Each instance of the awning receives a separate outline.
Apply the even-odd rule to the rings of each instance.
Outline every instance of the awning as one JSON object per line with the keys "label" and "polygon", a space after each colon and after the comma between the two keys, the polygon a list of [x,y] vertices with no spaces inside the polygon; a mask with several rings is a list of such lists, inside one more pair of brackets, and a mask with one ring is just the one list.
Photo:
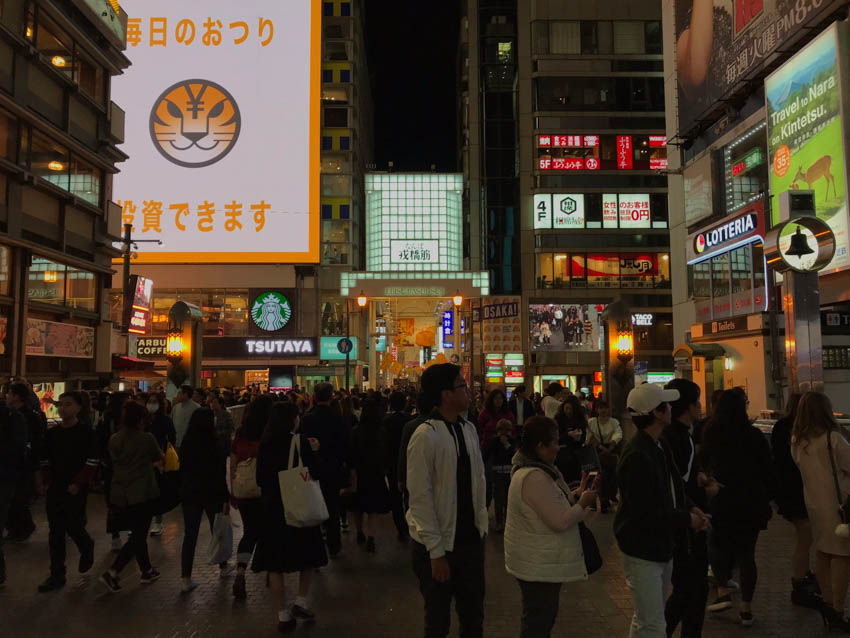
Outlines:
{"label": "awning", "polygon": [[163,379],[167,376],[153,370],[125,370],[117,372],[120,379],[128,379],[130,380],[135,379],[139,380],[158,379]]}
{"label": "awning", "polygon": [[726,356],[725,348],[718,344],[704,344],[684,343],[676,347],[672,354],[673,358],[686,358],[690,359],[694,356],[708,358],[717,358]]}
{"label": "awning", "polygon": [[113,354],[112,357],[112,367],[113,371],[135,370],[149,370],[153,368],[156,362],[131,357]]}

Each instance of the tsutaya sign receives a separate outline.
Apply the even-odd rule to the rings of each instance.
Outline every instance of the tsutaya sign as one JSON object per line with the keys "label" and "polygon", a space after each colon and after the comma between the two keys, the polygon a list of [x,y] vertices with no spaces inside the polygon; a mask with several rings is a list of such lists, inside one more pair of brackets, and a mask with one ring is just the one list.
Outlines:
{"label": "tsutaya sign", "polygon": [[249,339],[245,341],[245,346],[248,354],[281,354],[304,355],[311,355],[315,354],[315,341],[310,339],[280,339],[276,340],[262,339]]}
{"label": "tsutaya sign", "polygon": [[758,237],[763,237],[764,227],[763,202],[756,202],[745,209],[741,214],[692,235],[687,243],[688,263],[707,258],[712,255],[728,251],[738,246],[748,243]]}

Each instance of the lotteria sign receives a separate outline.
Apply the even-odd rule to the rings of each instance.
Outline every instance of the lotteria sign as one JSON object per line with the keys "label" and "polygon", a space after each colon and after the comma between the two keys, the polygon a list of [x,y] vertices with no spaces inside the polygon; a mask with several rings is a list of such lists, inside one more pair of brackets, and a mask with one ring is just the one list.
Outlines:
{"label": "lotteria sign", "polygon": [[763,236],[763,205],[760,201],[748,207],[743,213],[728,220],[692,235],[687,247],[689,261],[700,260],[714,254],[728,251],[756,237]]}

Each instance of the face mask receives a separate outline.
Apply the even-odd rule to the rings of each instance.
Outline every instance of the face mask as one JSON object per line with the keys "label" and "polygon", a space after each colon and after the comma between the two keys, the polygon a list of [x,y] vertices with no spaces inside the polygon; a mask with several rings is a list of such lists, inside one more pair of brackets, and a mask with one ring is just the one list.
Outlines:
{"label": "face mask", "polygon": [[156,413],[159,409],[159,404],[157,403],[149,403],[148,402],[147,407],[148,412],[152,414]]}

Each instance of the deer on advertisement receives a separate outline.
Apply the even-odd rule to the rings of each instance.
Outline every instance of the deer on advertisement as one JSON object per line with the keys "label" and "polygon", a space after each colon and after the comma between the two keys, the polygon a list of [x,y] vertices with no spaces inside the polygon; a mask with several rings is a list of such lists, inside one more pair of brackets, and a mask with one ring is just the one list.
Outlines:
{"label": "deer on advertisement", "polygon": [[808,189],[812,190],[812,184],[821,178],[825,179],[827,184],[826,197],[824,198],[828,200],[829,186],[831,182],[834,196],[838,196],[834,177],[830,171],[832,160],[831,155],[824,155],[816,161],[804,172],[801,166],[799,168],[793,182],[804,181],[808,184]]}

